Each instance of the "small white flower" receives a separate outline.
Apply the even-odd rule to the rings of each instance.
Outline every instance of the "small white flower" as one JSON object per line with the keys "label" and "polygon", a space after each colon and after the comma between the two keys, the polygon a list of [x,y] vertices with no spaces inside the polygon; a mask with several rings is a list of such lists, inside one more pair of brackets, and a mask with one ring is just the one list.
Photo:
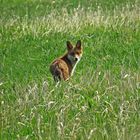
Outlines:
{"label": "small white flower", "polygon": [[125,78],[129,77],[129,74],[125,74],[127,75],[124,75],[124,79]]}

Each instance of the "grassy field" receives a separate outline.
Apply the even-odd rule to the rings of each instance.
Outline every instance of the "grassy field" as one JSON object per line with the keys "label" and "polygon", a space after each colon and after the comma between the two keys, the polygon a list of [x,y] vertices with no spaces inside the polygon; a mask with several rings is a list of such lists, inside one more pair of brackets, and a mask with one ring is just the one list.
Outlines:
{"label": "grassy field", "polygon": [[[0,0],[0,85],[1,115],[0,119],[1,123],[0,130],[1,140],[63,140],[67,139],[72,140],[140,140],[140,2],[135,0],[81,0],[77,1],[63,0],[58,1],[46,0]],[[74,45],[78,39],[81,39],[84,52],[83,56],[77,67],[73,77],[67,82],[61,82],[59,86],[55,87],[53,79],[49,71],[49,65],[53,59],[63,54],[66,50],[66,41],[70,40]]]}

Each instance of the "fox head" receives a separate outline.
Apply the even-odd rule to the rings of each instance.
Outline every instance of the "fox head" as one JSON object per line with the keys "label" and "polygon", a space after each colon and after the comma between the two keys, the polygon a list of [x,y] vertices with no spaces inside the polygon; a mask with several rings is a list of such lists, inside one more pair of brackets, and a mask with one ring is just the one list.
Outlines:
{"label": "fox head", "polygon": [[81,45],[81,41],[79,40],[78,40],[75,47],[73,47],[73,46],[68,40],[67,43],[67,51],[68,49],[67,56],[69,60],[70,60],[72,64],[75,64],[80,61],[81,58],[83,53]]}

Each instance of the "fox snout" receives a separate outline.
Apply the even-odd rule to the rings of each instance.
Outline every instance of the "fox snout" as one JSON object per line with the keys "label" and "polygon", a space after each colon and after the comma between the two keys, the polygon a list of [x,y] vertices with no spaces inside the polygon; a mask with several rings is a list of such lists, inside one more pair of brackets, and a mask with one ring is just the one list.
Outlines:
{"label": "fox snout", "polygon": [[78,60],[77,56],[75,59],[76,63]]}
{"label": "fox snout", "polygon": [[74,56],[69,54],[68,57],[70,61],[71,59],[71,62],[76,63],[78,61],[80,61],[81,57],[82,56],[74,55]]}
{"label": "fox snout", "polygon": [[78,40],[75,47],[73,47],[73,46],[68,40],[67,43],[67,53],[61,57],[56,59],[56,60],[53,61],[50,67],[50,70],[53,76],[55,81],[66,80],[68,80],[71,75],[73,75],[73,73],[75,69],[77,64],[80,60],[82,56],[83,50],[82,52],[81,42],[82,41]]}
{"label": "fox snout", "polygon": [[80,60],[82,56],[82,52],[80,55],[76,55],[75,57],[75,61],[80,61]]}

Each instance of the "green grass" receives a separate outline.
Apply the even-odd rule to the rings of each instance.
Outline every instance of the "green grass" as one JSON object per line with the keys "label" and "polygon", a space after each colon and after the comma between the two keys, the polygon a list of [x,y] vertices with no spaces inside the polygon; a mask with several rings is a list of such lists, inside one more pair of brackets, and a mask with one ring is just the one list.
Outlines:
{"label": "green grass", "polygon": [[[79,1],[59,1],[43,0],[39,1],[7,0],[1,0],[0,9],[0,74],[1,126],[0,128],[1,140],[22,139],[42,139],[55,140],[59,139],[84,140],[98,140],[102,139],[109,140],[140,140],[140,47],[140,2],[132,0],[101,0],[87,1],[83,0]],[[49,66],[53,59],[63,54],[66,50],[66,41],[70,40],[74,45],[78,39],[81,39],[84,51],[83,57],[77,67],[73,77],[67,82],[62,82],[56,88],[49,70]]]}

